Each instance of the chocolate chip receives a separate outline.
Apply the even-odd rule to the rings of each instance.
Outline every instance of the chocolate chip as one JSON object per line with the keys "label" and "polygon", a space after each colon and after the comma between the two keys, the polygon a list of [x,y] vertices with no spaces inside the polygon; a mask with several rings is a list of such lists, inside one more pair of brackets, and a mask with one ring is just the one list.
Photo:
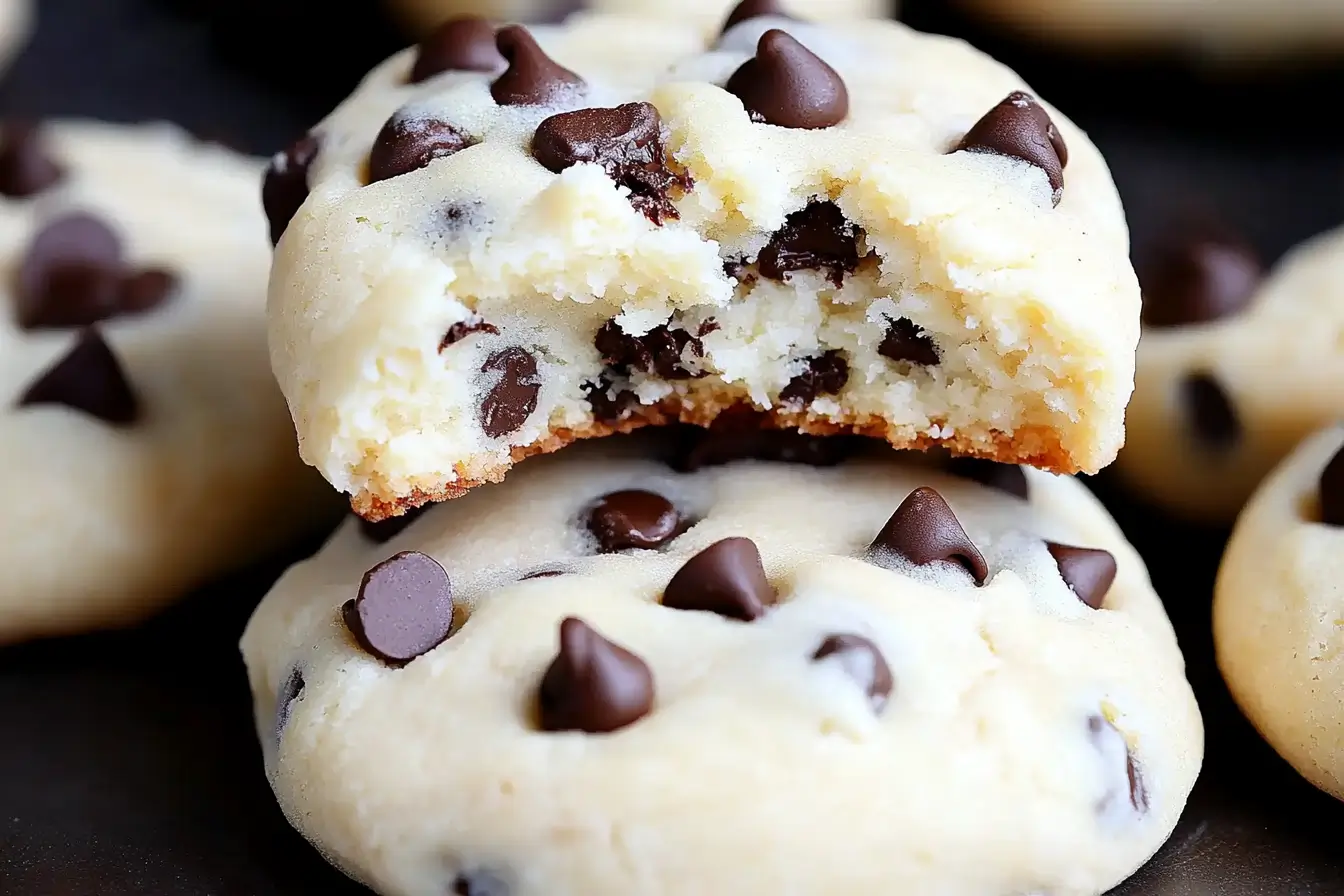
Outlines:
{"label": "chocolate chip", "polygon": [[693,373],[686,367],[688,350],[692,357],[703,357],[703,345],[699,338],[680,328],[672,328],[664,323],[639,336],[628,334],[612,318],[595,334],[594,345],[608,365],[626,369],[630,368],[657,375],[665,379],[686,379],[704,375]]}
{"label": "chocolate chip", "polygon": [[272,245],[277,244],[292,219],[309,195],[308,173],[319,152],[320,143],[316,135],[308,134],[298,140],[283,151],[273,156],[265,172],[262,187],[262,203],[268,220]]}
{"label": "chocolate chip", "polygon": [[1245,244],[1228,239],[1195,238],[1170,247],[1159,255],[1142,279],[1143,292],[1142,321],[1146,326],[1165,327],[1207,322],[1236,314],[1249,304],[1262,279],[1263,270],[1255,253]]}
{"label": "chocolate chip", "polygon": [[434,505],[427,504],[408,509],[400,515],[386,518],[380,521],[374,522],[357,517],[359,527],[365,538],[377,544],[384,544],[398,535]]}
{"label": "chocolate chip", "polygon": [[1318,487],[1322,523],[1333,526],[1344,526],[1344,448],[1336,452],[1321,474]]}
{"label": "chocolate chip", "polygon": [[853,454],[859,443],[858,439],[841,435],[825,437],[806,434],[793,430],[749,429],[711,429],[694,428],[674,464],[677,470],[689,472],[742,460],[758,460],[772,462],[803,464],[818,467],[830,467],[841,463]]}
{"label": "chocolate chip", "polygon": [[689,559],[674,575],[666,587],[662,601],[664,606],[674,609],[712,612],[733,619],[752,621],[763,615],[766,607],[775,599],[775,591],[766,577],[759,550],[749,538],[731,537],[716,542]]}
{"label": "chocolate chip", "polygon": [[543,120],[536,130],[531,145],[533,157],[550,171],[558,173],[580,162],[598,164],[616,184],[629,190],[631,205],[656,224],[678,217],[667,193],[674,184],[689,188],[689,178],[672,174],[666,164],[662,138],[661,119],[655,107],[646,102],[624,104],[614,108],[590,108],[557,114]]}
{"label": "chocolate chip", "polygon": [[1128,800],[1132,809],[1139,814],[1146,814],[1149,807],[1149,799],[1146,787],[1136,761],[1123,735],[1110,721],[1099,715],[1094,715],[1088,718],[1089,731],[1098,749],[1104,755],[1111,744],[1122,746],[1125,751],[1126,782],[1128,791]]}
{"label": "chocolate chip", "polygon": [[618,388],[607,377],[600,377],[597,381],[584,383],[581,387],[590,406],[595,420],[605,423],[615,423],[624,418],[629,411],[640,404],[638,396],[627,388]]}
{"label": "chocolate chip", "polygon": [[375,183],[409,173],[425,167],[435,160],[455,154],[473,143],[470,136],[450,123],[438,119],[406,117],[399,112],[393,114],[383,126],[376,138],[369,155],[368,166],[368,183]]}
{"label": "chocolate chip", "polygon": [[545,54],[527,29],[519,25],[510,25],[499,30],[496,39],[498,51],[507,62],[508,68],[490,85],[491,95],[499,105],[545,105],[556,100],[567,91],[575,91],[585,85],[583,79],[561,66]]}
{"label": "chocolate chip", "polygon": [[844,120],[848,112],[848,93],[844,82],[836,71],[785,31],[771,28],[759,38],[755,56],[742,64],[728,79],[725,89],[739,98],[753,120],[786,128],[815,129],[833,126]]}
{"label": "chocolate chip", "polygon": [[170,270],[158,268],[150,268],[122,276],[118,306],[122,313],[139,313],[153,309],[164,302],[179,286],[179,277]]}
{"label": "chocolate chip", "polygon": [[450,71],[493,72],[507,64],[496,47],[495,28],[484,19],[473,16],[461,16],[444,22],[420,42],[415,61],[408,78],[408,83],[419,83],[441,73]]}
{"label": "chocolate chip", "polygon": [[29,386],[18,402],[19,407],[49,404],[64,405],[111,424],[123,425],[136,421],[139,409],[138,400],[129,383],[118,359],[95,328],[88,328],[80,333],[71,349]]}
{"label": "chocolate chip", "polygon": [[884,553],[892,553],[917,566],[938,562],[957,563],[970,573],[977,585],[982,585],[988,576],[986,562],[940,494],[932,488],[920,487],[910,493],[892,515],[869,547],[869,552],[880,557]]}
{"label": "chocolate chip", "polygon": [[780,402],[786,404],[807,404],[820,395],[836,394],[843,389],[849,378],[849,368],[842,352],[832,349],[820,356],[808,359],[805,370],[793,377],[780,393]]}
{"label": "chocolate chip", "polygon": [[770,16],[780,18],[793,19],[782,8],[776,0],[741,0],[732,10],[724,22],[720,34],[724,33],[742,22],[761,17]]}
{"label": "chocolate chip", "polygon": [[1053,203],[1057,206],[1062,197],[1063,172],[1068,160],[1068,152],[1064,140],[1049,115],[1031,95],[1021,91],[1015,91],[987,113],[969,130],[954,151],[989,153],[1020,159],[1044,170],[1053,192]]}
{"label": "chocolate chip", "polygon": [[504,879],[488,871],[477,870],[477,871],[459,873],[455,876],[451,890],[452,896],[509,896],[511,889]]}
{"label": "chocolate chip", "polygon": [[1053,558],[1065,583],[1084,604],[1094,609],[1100,609],[1117,573],[1117,565],[1114,556],[1104,550],[1070,546],[1047,541],[1045,546]]}
{"label": "chocolate chip", "polygon": [[489,356],[480,369],[483,374],[493,374],[493,381],[481,403],[478,419],[487,436],[496,439],[519,430],[537,406],[541,383],[535,356],[519,346],[510,346]]}
{"label": "chocolate chip", "polygon": [[938,365],[941,359],[937,346],[924,330],[907,318],[901,317],[893,320],[888,318],[888,329],[878,348],[879,354],[894,361],[926,366]]}
{"label": "chocolate chip", "polygon": [[545,731],[582,731],[588,733],[605,733],[615,731],[634,723],[651,711],[654,699],[654,682],[651,670],[639,657],[607,639],[579,619],[570,616],[561,622],[559,636],[559,652],[545,672],[540,684],[538,697],[541,729]]}
{"label": "chocolate chip", "polygon": [[865,689],[874,712],[880,712],[885,706],[894,686],[893,676],[883,654],[876,644],[868,638],[854,634],[834,634],[825,638],[812,657],[817,662],[830,659],[838,663],[848,676]]}
{"label": "chocolate chip", "polygon": [[1025,473],[1019,465],[1002,463],[986,459],[967,457],[952,458],[948,463],[948,470],[951,474],[974,481],[1022,499],[1029,499],[1029,484]]}
{"label": "chocolate chip", "polygon": [[305,687],[305,681],[299,669],[295,668],[290,672],[277,695],[275,729],[277,737],[281,735],[288,722],[294,702],[301,696]]}
{"label": "chocolate chip", "polygon": [[439,347],[440,352],[469,335],[476,332],[483,332],[491,334],[499,334],[499,328],[479,318],[456,322],[449,327],[441,341]]}
{"label": "chocolate chip", "polygon": [[29,244],[17,272],[18,323],[25,329],[84,326],[111,317],[117,313],[121,291],[121,240],[109,226],[90,214],[77,212],[64,215],[46,223]]}
{"label": "chocolate chip", "polygon": [[426,653],[446,640],[451,630],[454,604],[450,579],[443,567],[430,556],[417,552],[402,552],[374,566],[365,573],[356,598],[346,601],[342,608],[342,617],[347,627],[364,650],[391,666],[401,666]]}
{"label": "chocolate chip", "polygon": [[1184,404],[1188,408],[1195,435],[1207,447],[1217,450],[1227,450],[1238,442],[1241,432],[1241,426],[1230,398],[1212,375],[1204,373],[1192,373],[1185,378],[1180,387]]}
{"label": "chocolate chip", "polygon": [[53,186],[64,177],[64,170],[49,154],[38,127],[32,123],[14,121],[6,124],[0,137],[0,195],[15,199],[33,196]]}
{"label": "chocolate chip", "polygon": [[799,270],[825,270],[833,283],[839,287],[845,274],[854,270],[858,263],[857,228],[847,220],[839,208],[829,201],[814,200],[802,209],[787,216],[784,225],[774,234],[758,256],[757,267],[762,276],[782,281],[787,273]]}
{"label": "chocolate chip", "polygon": [[598,540],[601,553],[611,553],[631,548],[654,549],[665,543],[677,534],[681,519],[676,507],[662,495],[642,490],[623,490],[604,495],[589,513],[587,524],[589,530]]}

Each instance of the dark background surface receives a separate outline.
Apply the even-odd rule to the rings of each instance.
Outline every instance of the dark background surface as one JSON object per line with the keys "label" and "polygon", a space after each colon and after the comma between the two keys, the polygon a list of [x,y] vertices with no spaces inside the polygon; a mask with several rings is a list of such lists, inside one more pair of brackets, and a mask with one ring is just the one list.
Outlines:
{"label": "dark background surface", "polygon": [[[0,896],[341,896],[366,893],[331,869],[285,824],[265,784],[236,640],[247,617],[284,559],[207,590],[139,630],[0,650]],[[1344,140],[1321,102],[1340,82],[1333,72],[1201,74],[1172,59],[1137,65],[1078,60],[976,32],[932,0],[909,0],[907,16],[920,27],[966,33],[1024,72],[1033,86],[1090,131],[1111,162],[1130,214],[1139,256],[1192,212],[1214,215],[1243,231],[1270,261],[1300,240],[1344,221]],[[0,115],[84,115],[129,121],[164,118],[255,152],[270,153],[314,123],[370,65],[400,44],[369,3],[271,0],[40,0],[40,27],[29,49],[0,84]],[[1322,896],[1344,893],[1344,857],[1336,833],[1344,824],[1344,807],[1305,784],[1261,742],[1232,706],[1213,665],[1208,619],[1211,584],[1224,534],[1176,526],[1122,499],[1110,505],[1149,562],[1179,632],[1207,723],[1205,769],[1177,832],[1155,859],[1114,896]]]}

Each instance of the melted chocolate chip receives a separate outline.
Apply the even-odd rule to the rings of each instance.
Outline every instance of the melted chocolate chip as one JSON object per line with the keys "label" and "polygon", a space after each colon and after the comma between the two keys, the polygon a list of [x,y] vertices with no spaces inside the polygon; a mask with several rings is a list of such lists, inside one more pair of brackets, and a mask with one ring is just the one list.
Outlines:
{"label": "melted chocolate chip", "polygon": [[294,702],[301,696],[305,687],[305,681],[299,669],[295,668],[289,674],[278,692],[276,706],[275,732],[278,738],[283,732],[289,719]]}
{"label": "melted chocolate chip", "polygon": [[924,330],[907,318],[901,317],[894,320],[888,319],[888,329],[878,348],[879,354],[894,361],[926,366],[938,365],[941,359],[937,346]]}
{"label": "melted chocolate chip", "polygon": [[1064,168],[1069,160],[1066,144],[1047,112],[1031,95],[1021,91],[1015,91],[987,113],[969,130],[955,151],[989,153],[1020,159],[1044,170],[1054,195],[1053,201],[1056,206],[1062,197]]}
{"label": "melted chocolate chip", "polygon": [[536,357],[521,347],[513,346],[496,352],[488,357],[481,368],[482,374],[493,375],[493,383],[486,392],[481,404],[478,419],[487,436],[495,439],[519,430],[537,406],[541,384]]}
{"label": "melted chocolate chip", "polygon": [[481,332],[492,334],[499,334],[499,328],[479,318],[456,322],[449,327],[441,341],[439,347],[440,352],[461,340],[472,333]]}
{"label": "melted chocolate chip", "polygon": [[18,402],[19,407],[47,404],[65,405],[113,425],[130,424],[138,418],[138,400],[129,383],[118,359],[94,327],[83,331],[69,351],[30,385]]}
{"label": "melted chocolate chip", "polygon": [[16,199],[29,197],[42,192],[58,183],[64,176],[64,170],[50,155],[37,126],[31,123],[14,121],[5,125],[0,140],[0,195]]}
{"label": "melted chocolate chip", "polygon": [[1171,247],[1159,255],[1154,265],[1146,271],[1142,281],[1143,289],[1142,320],[1146,326],[1165,327],[1207,322],[1236,314],[1248,306],[1263,277],[1263,270],[1255,253],[1243,243],[1225,239],[1195,238]]}
{"label": "melted chocolate chip", "polygon": [[1230,398],[1213,376],[1205,373],[1192,373],[1186,377],[1181,386],[1182,398],[1189,412],[1196,439],[1209,448],[1222,451],[1231,448],[1240,438],[1241,426]]}
{"label": "melted chocolate chip", "polygon": [[[1125,770],[1129,804],[1134,811],[1142,815],[1148,811],[1149,801],[1147,790],[1136,761],[1123,735],[1111,722],[1099,715],[1094,715],[1088,718],[1088,727],[1094,743],[1102,754],[1106,755],[1112,745],[1123,748],[1125,752]],[[1104,802],[1100,809],[1104,810],[1106,806]]]}
{"label": "melted chocolate chip", "polygon": [[665,379],[686,379],[704,375],[700,373],[693,373],[685,367],[688,351],[692,357],[703,357],[703,345],[700,340],[683,329],[671,328],[666,324],[660,325],[639,336],[628,334],[612,318],[595,334],[594,345],[608,365],[623,369],[634,369],[657,375]]}
{"label": "melted chocolate chip", "polygon": [[808,359],[806,369],[792,378],[779,394],[780,402],[786,404],[808,404],[820,395],[837,394],[843,389],[849,379],[849,369],[843,353],[837,350],[831,350],[818,357]]}
{"label": "melted chocolate chip", "polygon": [[597,538],[602,553],[612,553],[631,548],[652,549],[664,544],[677,534],[681,519],[676,507],[662,495],[642,490],[624,490],[604,495],[588,514],[587,528]]}
{"label": "melted chocolate chip", "polygon": [[451,124],[437,119],[404,117],[401,113],[395,113],[382,127],[371,149],[368,162],[368,177],[370,184],[393,178],[424,168],[437,159],[452,155],[471,145],[472,141],[468,134]]}
{"label": "melted chocolate chip", "polygon": [[739,98],[753,120],[786,128],[815,129],[833,126],[844,120],[848,113],[848,94],[844,81],[835,70],[785,31],[771,28],[759,38],[755,56],[742,64],[728,79],[725,89]]}
{"label": "melted chocolate chip", "polygon": [[450,579],[443,567],[430,556],[417,552],[402,552],[375,566],[365,573],[356,598],[347,601],[342,608],[342,617],[347,627],[363,649],[390,666],[401,666],[426,653],[446,640],[451,631],[454,604]]}
{"label": "melted chocolate chip", "polygon": [[1340,449],[1331,459],[1322,472],[1318,485],[1321,521],[1327,525],[1336,526],[1344,526],[1344,449]]}
{"label": "melted chocolate chip", "polygon": [[783,9],[776,0],[741,0],[731,11],[724,22],[720,34],[724,33],[742,22],[757,18],[769,16],[780,18],[793,19]]}
{"label": "melted chocolate chip", "polygon": [[538,695],[541,729],[547,732],[578,731],[589,733],[613,732],[634,723],[651,711],[654,700],[654,682],[651,670],[639,657],[607,639],[579,619],[570,617],[562,621],[559,636],[560,650],[542,677]]}
{"label": "melted chocolate chip", "polygon": [[942,496],[933,488],[921,487],[911,492],[892,515],[869,547],[870,554],[877,556],[889,552],[917,566],[938,562],[950,562],[960,565],[970,573],[977,585],[983,585],[988,575],[988,567],[982,555],[971,540]]}
{"label": "melted chocolate chip", "polygon": [[562,93],[582,87],[585,83],[578,75],[564,68],[546,55],[526,28],[519,25],[512,25],[499,29],[496,40],[498,50],[509,66],[490,86],[492,96],[499,105],[545,105],[559,98]]}
{"label": "melted chocolate chip", "polygon": [[1116,576],[1117,566],[1115,558],[1106,550],[1070,546],[1052,542],[1046,542],[1047,549],[1055,561],[1065,583],[1077,596],[1082,603],[1094,609],[1101,609],[1107,594]]}
{"label": "melted chocolate chip", "polygon": [[775,591],[766,577],[759,551],[750,538],[732,537],[714,543],[691,558],[680,568],[667,585],[662,600],[663,605],[672,609],[711,612],[733,619],[752,621],[763,615],[766,607],[774,601]]}
{"label": "melted chocolate chip", "polygon": [[880,712],[885,706],[894,686],[894,678],[882,652],[874,642],[867,638],[856,634],[835,634],[827,637],[814,653],[813,659],[819,662],[827,660],[838,663],[848,676],[864,689],[875,712]]}
{"label": "melted chocolate chip", "polygon": [[833,284],[839,287],[845,274],[853,271],[858,263],[857,228],[847,220],[839,208],[829,201],[814,200],[802,209],[787,216],[784,225],[774,234],[758,256],[757,264],[760,275],[782,281],[787,273],[799,270],[825,270]]}
{"label": "melted chocolate chip", "polygon": [[417,507],[410,508],[400,515],[389,517],[380,521],[374,522],[357,517],[359,527],[365,538],[377,544],[384,544],[398,535],[434,505],[428,504]]}
{"label": "melted chocolate chip", "polygon": [[972,480],[981,484],[1004,492],[1022,499],[1029,499],[1029,485],[1026,475],[1019,465],[1002,463],[986,459],[967,457],[959,457],[949,461],[947,470],[954,475]]}
{"label": "melted chocolate chip", "polygon": [[463,872],[456,875],[452,884],[451,893],[455,896],[510,896],[511,888],[504,879],[489,871],[478,870],[470,872]]}
{"label": "melted chocolate chip", "polygon": [[716,425],[708,429],[690,428],[690,434],[673,465],[678,471],[689,472],[742,460],[757,460],[825,467],[835,466],[853,455],[861,440],[841,435],[825,437],[806,434],[790,430],[720,428]]}
{"label": "melted chocolate chip", "polygon": [[77,212],[53,219],[40,229],[27,248],[17,273],[18,322],[24,329],[84,326],[116,315],[121,291],[121,266],[122,244],[116,233],[101,220],[89,214]]}
{"label": "melted chocolate chip", "polygon": [[473,16],[462,16],[446,21],[422,40],[418,47],[416,58],[408,78],[408,83],[419,83],[439,74],[448,71],[493,72],[505,66],[506,62],[497,49],[495,28],[484,19]]}
{"label": "melted chocolate chip", "polygon": [[596,420],[605,423],[615,423],[624,418],[629,411],[640,404],[638,396],[627,388],[615,388],[615,384],[605,377],[601,377],[595,382],[584,383],[581,388]]}
{"label": "melted chocolate chip", "polygon": [[268,220],[272,245],[277,244],[292,219],[309,195],[308,173],[319,152],[320,142],[315,134],[307,134],[271,159],[264,176],[262,187],[262,203]]}

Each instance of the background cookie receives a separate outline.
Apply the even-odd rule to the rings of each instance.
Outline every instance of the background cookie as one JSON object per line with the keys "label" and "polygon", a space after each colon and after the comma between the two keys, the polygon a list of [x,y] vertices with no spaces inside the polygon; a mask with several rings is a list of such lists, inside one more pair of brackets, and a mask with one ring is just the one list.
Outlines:
{"label": "background cookie", "polygon": [[[1138,558],[1088,490],[1066,477],[991,465],[962,465],[977,481],[898,461],[889,451],[827,467],[730,460],[733,452],[699,444],[673,469],[633,442],[611,439],[529,461],[508,478],[385,529],[350,520],[315,557],[288,570],[255,612],[242,641],[270,780],[287,816],[331,861],[386,895],[437,896],[446,892],[830,894],[840,892],[1099,894],[1137,868],[1170,833],[1201,763],[1202,728],[1172,631]],[[787,452],[835,462],[834,446],[801,445]]]}
{"label": "background cookie", "polygon": [[1218,664],[1237,703],[1268,742],[1311,783],[1344,800],[1344,708],[1339,697],[1344,685],[1344,652],[1339,647],[1344,618],[1344,426],[1335,425],[1309,437],[1265,480],[1238,520],[1221,565],[1216,583],[1213,621]]}
{"label": "background cookie", "polygon": [[4,66],[19,49],[26,40],[30,29],[32,12],[29,0],[0,0],[0,67]]}
{"label": "background cookie", "polygon": [[33,129],[10,124],[0,132],[0,252],[4,268],[4,314],[0,316],[0,489],[8,497],[0,511],[0,569],[0,641],[133,622],[196,585],[279,545],[320,519],[331,498],[322,481],[301,466],[293,447],[293,433],[266,363],[263,296],[269,254],[256,193],[262,165],[164,126],[129,127],[64,121]]}

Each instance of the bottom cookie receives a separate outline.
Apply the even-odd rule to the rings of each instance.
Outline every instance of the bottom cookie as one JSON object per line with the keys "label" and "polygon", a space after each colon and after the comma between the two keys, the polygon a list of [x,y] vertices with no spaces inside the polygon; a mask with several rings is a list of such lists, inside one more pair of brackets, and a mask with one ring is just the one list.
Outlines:
{"label": "bottom cookie", "polygon": [[798,442],[785,451],[742,442],[753,456],[811,458],[830,466],[733,459],[730,449],[701,449],[675,468],[656,456],[654,439],[634,437],[584,444],[522,465],[502,484],[483,487],[388,530],[350,520],[315,557],[290,569],[256,610],[242,641],[269,778],[288,819],[335,864],[381,893],[397,896],[641,896],[645,894],[1099,894],[1135,871],[1172,831],[1202,762],[1202,727],[1177,644],[1142,562],[1095,499],[1076,480],[1009,466],[962,462],[950,472],[882,450],[843,460]]}

